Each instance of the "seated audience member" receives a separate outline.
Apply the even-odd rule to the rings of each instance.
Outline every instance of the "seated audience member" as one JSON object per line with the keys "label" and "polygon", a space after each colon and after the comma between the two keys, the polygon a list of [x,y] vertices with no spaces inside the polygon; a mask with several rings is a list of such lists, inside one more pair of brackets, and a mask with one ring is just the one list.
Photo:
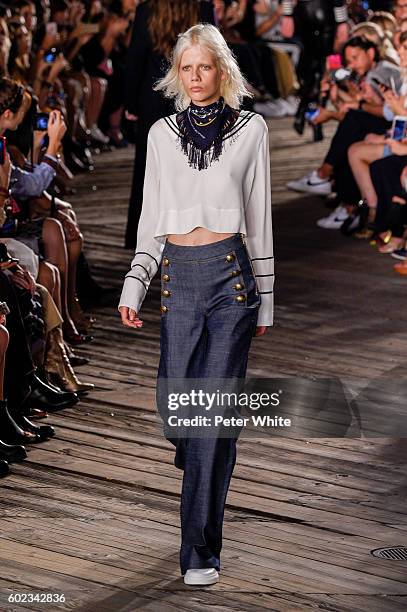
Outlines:
{"label": "seated audience member", "polygon": [[[391,88],[392,84],[399,89],[401,85],[401,76],[399,67],[386,61],[381,60],[376,45],[372,42],[357,36],[346,43],[343,51],[344,61],[346,65],[356,77],[356,83],[349,86],[347,92],[348,100],[342,103],[343,118],[340,122],[324,160],[320,167],[301,179],[287,183],[288,188],[298,191],[326,195],[332,193],[332,181],[335,180],[335,188],[342,207],[334,212],[335,219],[328,223],[329,227],[340,227],[349,214],[346,205],[352,206],[361,198],[348,162],[348,150],[353,143],[364,139],[368,133],[384,134],[391,124],[383,115],[384,99],[378,84]],[[319,224],[324,227],[322,219]]]}

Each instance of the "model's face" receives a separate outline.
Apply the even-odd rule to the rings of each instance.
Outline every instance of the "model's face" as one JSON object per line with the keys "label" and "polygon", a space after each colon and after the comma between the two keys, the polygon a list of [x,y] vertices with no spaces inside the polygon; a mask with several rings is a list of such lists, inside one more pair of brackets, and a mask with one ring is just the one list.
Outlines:
{"label": "model's face", "polygon": [[213,56],[209,50],[199,45],[195,45],[183,51],[179,68],[179,75],[186,93],[193,103],[202,106],[212,103],[219,99],[220,95],[221,82],[225,77],[224,73],[217,65]]}
{"label": "model's face", "polygon": [[373,67],[374,61],[374,50],[370,49],[367,51],[358,47],[347,47],[345,51],[345,58],[346,66],[351,70],[357,74],[363,76]]}

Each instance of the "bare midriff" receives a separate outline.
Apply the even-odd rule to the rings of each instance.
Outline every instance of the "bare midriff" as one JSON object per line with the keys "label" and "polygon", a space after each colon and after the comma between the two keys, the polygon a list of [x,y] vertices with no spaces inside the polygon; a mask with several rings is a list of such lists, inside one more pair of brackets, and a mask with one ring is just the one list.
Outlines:
{"label": "bare midriff", "polygon": [[225,239],[234,235],[236,233],[224,233],[214,232],[203,227],[197,227],[187,234],[168,234],[167,237],[168,241],[173,244],[183,246],[200,246],[213,243]]}

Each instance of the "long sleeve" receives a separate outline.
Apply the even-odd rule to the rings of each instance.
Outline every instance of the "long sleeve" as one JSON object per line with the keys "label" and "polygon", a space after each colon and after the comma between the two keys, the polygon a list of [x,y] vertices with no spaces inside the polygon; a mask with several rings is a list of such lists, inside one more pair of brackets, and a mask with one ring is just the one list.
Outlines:
{"label": "long sleeve", "polygon": [[261,300],[258,318],[257,326],[273,326],[274,302],[273,296],[274,280],[274,258],[271,205],[271,189],[269,139],[267,126],[264,121],[264,131],[257,155],[254,177],[249,197],[246,206],[246,227],[247,231],[246,240],[247,248],[252,264]]}
{"label": "long sleeve", "polygon": [[44,161],[35,166],[32,172],[28,172],[13,165],[11,174],[10,185],[11,194],[15,197],[24,199],[27,198],[40,196],[50,185],[56,173],[53,167]]}
{"label": "long sleeve", "polygon": [[119,307],[124,306],[130,307],[138,313],[151,281],[155,275],[161,262],[164,243],[154,238],[154,234],[158,215],[158,206],[160,181],[158,153],[151,135],[151,128],[148,136],[147,149],[146,167],[143,191],[143,200],[137,235],[137,245],[134,258],[131,263],[131,269],[126,275],[120,300]]}

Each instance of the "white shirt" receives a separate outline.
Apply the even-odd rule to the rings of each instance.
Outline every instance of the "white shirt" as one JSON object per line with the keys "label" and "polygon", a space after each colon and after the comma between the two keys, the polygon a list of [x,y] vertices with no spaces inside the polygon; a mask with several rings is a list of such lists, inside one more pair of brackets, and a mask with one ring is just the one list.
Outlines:
{"label": "white shirt", "polygon": [[201,171],[190,166],[178,140],[179,132],[175,114],[163,118],[154,123],[148,134],[146,168],[143,193],[143,201],[137,236],[137,246],[130,270],[125,279],[119,305],[130,307],[138,313],[150,283],[157,271],[161,260],[167,234],[187,234],[197,227],[203,227],[214,232],[244,234],[247,248],[253,267],[261,300],[257,325],[269,326],[273,324],[273,303],[274,261],[272,227],[269,141],[268,126],[258,113],[242,110],[234,126],[224,137],[224,149],[220,157],[207,168]]}

